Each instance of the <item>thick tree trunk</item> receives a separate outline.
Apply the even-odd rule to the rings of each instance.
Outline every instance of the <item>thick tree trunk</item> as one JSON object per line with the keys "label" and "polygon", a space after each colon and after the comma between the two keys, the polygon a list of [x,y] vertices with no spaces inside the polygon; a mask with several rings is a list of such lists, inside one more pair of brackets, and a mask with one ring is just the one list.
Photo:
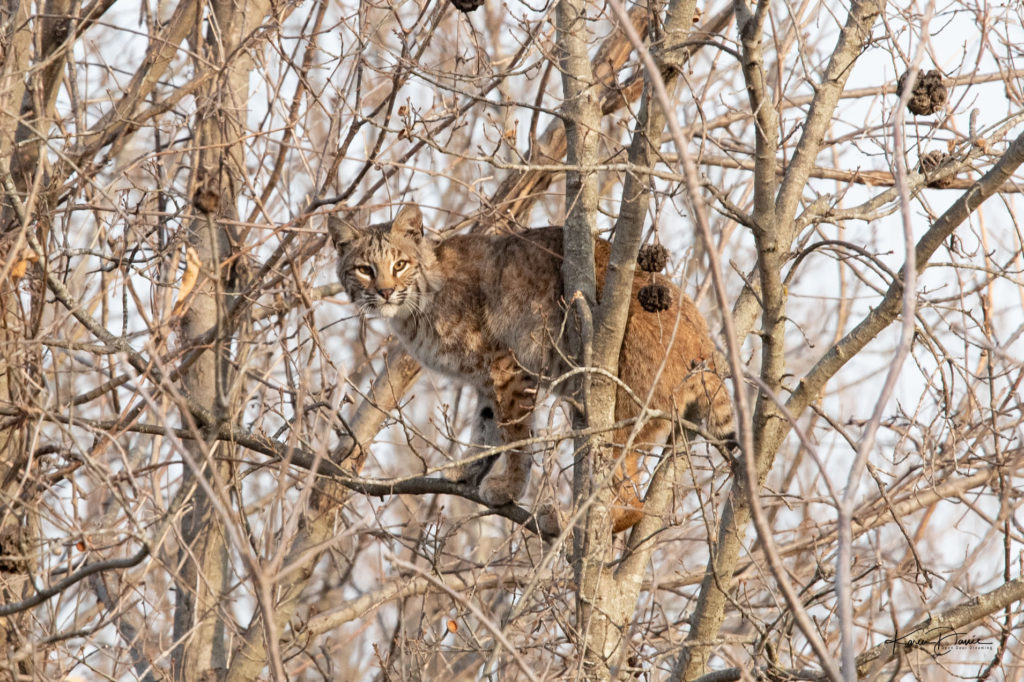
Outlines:
{"label": "thick tree trunk", "polygon": [[[194,192],[194,216],[189,225],[187,246],[199,257],[200,274],[183,319],[182,330],[186,343],[215,331],[213,343],[186,369],[181,380],[188,395],[217,419],[233,422],[237,408],[230,344],[234,331],[229,327],[226,313],[239,284],[236,277],[238,248],[232,226],[238,219],[237,204],[246,179],[243,148],[252,61],[241,42],[269,15],[269,2],[249,2],[242,13],[228,0],[211,2],[211,17],[207,23],[200,52],[206,62],[223,69],[222,75],[211,80],[200,96],[195,125],[198,152],[190,184]],[[194,485],[196,477],[204,477],[210,486],[196,485],[192,506],[182,520],[174,629],[175,639],[181,643],[172,656],[172,673],[176,679],[197,679],[207,671],[226,669],[225,608],[229,575],[228,550],[224,519],[217,517],[208,489],[218,494],[229,487],[233,472],[229,464],[231,444],[201,437],[190,443],[183,485]],[[182,414],[184,426],[192,423],[189,414]]]}
{"label": "thick tree trunk", "polygon": [[[24,230],[34,230],[42,243],[49,228],[49,211],[37,206],[32,210],[45,177],[39,154],[51,124],[54,103],[64,61],[57,52],[68,36],[68,0],[48,0],[41,18],[31,20],[32,4],[13,0],[0,10],[0,19],[9,30],[3,37],[5,45],[0,72],[0,108],[5,112],[20,112],[20,116],[0,115],[0,158],[4,158],[4,198],[0,215],[0,270],[0,345],[0,405],[22,411],[35,405],[39,394],[39,346],[26,341],[35,334],[42,305],[40,278],[31,277],[32,294],[26,307],[21,295],[21,280],[37,260],[25,244]],[[35,556],[40,540],[36,502],[40,493],[31,470],[40,466],[30,455],[32,423],[27,419],[9,420],[0,433],[0,603],[18,601],[34,592],[31,577],[37,573]],[[0,619],[0,679],[34,678],[39,660],[33,646],[32,617],[27,613]],[[30,63],[46,65],[41,69],[30,69]]]}
{"label": "thick tree trunk", "polygon": [[[636,259],[649,203],[649,177],[639,172],[627,174],[602,301],[595,301],[593,259],[593,216],[597,207],[596,180],[597,142],[601,113],[596,103],[594,80],[586,50],[585,2],[562,0],[558,8],[559,44],[561,48],[568,148],[567,165],[577,167],[567,173],[564,293],[580,323],[578,358],[587,366],[598,367],[613,375],[618,374],[618,359],[624,333]],[[611,485],[616,458],[604,434],[578,440],[574,474],[574,498],[576,505],[589,504],[574,537],[574,570],[577,582],[577,625],[583,672],[588,679],[611,679],[623,664],[628,644],[626,640],[651,546],[638,542],[630,546],[631,555],[615,568],[609,567],[612,551],[610,507],[615,497]],[[666,122],[665,112],[652,96],[651,83],[647,78],[630,150],[630,165],[635,168],[651,167]],[[695,3],[691,0],[673,2],[653,39],[658,42],[658,56],[683,59],[685,38],[692,24]],[[616,385],[600,376],[584,379],[584,414],[578,425],[608,430],[614,422]],[[670,461],[653,483],[649,495],[659,506],[676,477]],[[639,537],[649,536],[661,522],[649,516]],[[632,40],[639,40],[639,32],[625,29]],[[672,83],[676,71],[665,74]],[[657,16],[660,9],[647,8]]]}
{"label": "thick tree trunk", "polygon": [[[587,0],[560,0],[556,12],[564,97],[563,114],[567,142],[566,205],[563,275],[563,292],[575,321],[571,333],[572,353],[581,365],[591,366],[594,342],[592,312],[597,304],[593,241],[597,203],[597,177],[593,167],[596,163],[601,113],[598,106],[595,81],[588,55]],[[616,655],[616,641],[604,602],[609,590],[605,566],[611,551],[611,486],[601,482],[610,481],[614,463],[605,435],[576,438],[573,485],[574,508],[589,504],[573,532],[573,567],[577,585],[576,602],[576,644],[584,679],[609,679],[612,661]],[[580,427],[611,426],[614,416],[614,391],[596,391],[598,381],[583,377],[581,393],[584,414],[574,414],[574,423]]]}
{"label": "thick tree trunk", "polygon": [[[783,438],[773,434],[789,432],[789,423],[769,396],[781,392],[782,376],[786,372],[784,354],[786,310],[785,289],[781,281],[781,270],[795,235],[797,198],[804,187],[822,143],[823,135],[856,57],[870,37],[871,28],[881,8],[876,0],[863,0],[853,6],[814,100],[795,153],[781,183],[777,184],[778,120],[765,74],[762,35],[765,12],[751,13],[743,2],[734,2],[744,54],[743,72],[751,108],[757,122],[753,223],[757,248],[762,330],[761,379],[766,390],[758,393],[752,428],[756,452],[747,452],[724,505],[718,530],[691,619],[686,645],[673,670],[672,680],[694,679],[705,672],[725,615],[732,580],[751,518],[750,497],[757,495],[774,462]],[[755,321],[752,308],[737,302],[737,311],[748,325]],[[752,470],[758,487],[752,490],[745,471]],[[798,416],[806,404],[796,411],[790,406],[791,414]],[[740,330],[739,340],[746,336],[746,330]]]}

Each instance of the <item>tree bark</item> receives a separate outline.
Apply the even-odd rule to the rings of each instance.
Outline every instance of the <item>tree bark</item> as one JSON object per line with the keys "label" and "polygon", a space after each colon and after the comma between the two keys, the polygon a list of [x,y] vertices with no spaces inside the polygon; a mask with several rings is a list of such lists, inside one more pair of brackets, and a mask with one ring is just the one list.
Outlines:
{"label": "tree bark", "polygon": [[[762,330],[761,379],[764,385],[755,404],[753,435],[756,451],[745,454],[722,511],[717,535],[691,620],[686,646],[677,661],[671,679],[694,679],[705,672],[724,616],[735,568],[751,518],[750,496],[758,495],[783,439],[768,438],[767,431],[788,430],[788,423],[766,391],[778,394],[785,369],[783,353],[785,334],[785,289],[780,278],[795,234],[797,202],[821,145],[824,133],[854,62],[869,37],[881,5],[874,0],[855,3],[818,89],[793,160],[777,190],[776,177],[778,126],[774,105],[765,79],[761,39],[766,3],[760,3],[752,14],[744,2],[734,2],[743,49],[743,70],[752,112],[756,121],[756,148],[754,213],[750,216],[757,248]],[[745,472],[753,468],[758,488],[752,490]],[[740,328],[738,335],[741,340],[747,332]],[[739,313],[748,308],[737,303]],[[752,323],[753,314],[744,317]]]}
{"label": "tree bark", "polygon": [[[48,0],[43,17],[31,17],[31,3],[14,0],[0,10],[0,19],[8,30],[0,75],[1,111],[19,112],[19,116],[3,115],[0,119],[0,158],[4,158],[4,186],[13,190],[13,197],[6,190],[0,213],[0,250],[4,263],[0,277],[0,343],[5,350],[0,356],[0,404],[22,411],[36,405],[39,394],[39,346],[25,341],[34,335],[43,303],[39,277],[30,278],[32,294],[27,308],[20,295],[20,279],[36,267],[24,240],[30,229],[44,242],[50,213],[46,210],[32,211],[46,174],[39,154],[52,122],[52,112],[64,60],[54,55],[68,35],[68,11],[70,3],[65,0]],[[18,601],[34,592],[30,577],[36,573],[36,553],[40,540],[36,504],[40,492],[30,471],[40,466],[30,454],[32,421],[26,418],[9,424],[0,431],[0,602]],[[0,678],[35,677],[40,658],[33,652],[30,613],[0,618]],[[30,64],[46,64],[42,69],[31,69]]]}
{"label": "tree bark", "polygon": [[[570,324],[570,354],[583,366],[592,366],[593,336],[592,312],[597,305],[594,260],[594,240],[597,203],[597,175],[592,169],[596,162],[601,116],[596,97],[596,84],[587,52],[588,42],[587,0],[560,0],[556,9],[557,44],[563,84],[563,121],[567,139],[565,204],[566,208],[563,243],[563,293],[575,324]],[[573,568],[577,586],[575,642],[583,679],[594,680],[610,679],[612,666],[618,656],[617,643],[605,604],[609,595],[605,565],[611,549],[611,475],[614,465],[605,434],[575,438],[573,489],[574,508],[589,504],[573,531]],[[614,423],[614,391],[605,391],[598,397],[592,378],[581,379],[582,414],[574,410],[574,426],[600,428]]]}
{"label": "tree bark", "polygon": [[[254,65],[244,44],[256,27],[270,16],[270,2],[248,2],[242,12],[229,0],[214,0],[202,40],[195,41],[205,62],[223,70],[200,91],[195,127],[198,152],[190,183],[195,213],[188,226],[187,245],[198,257],[201,272],[182,322],[182,333],[187,342],[204,337],[214,329],[213,341],[182,374],[182,386],[193,401],[207,410],[217,422],[233,422],[239,409],[230,347],[234,330],[229,326],[227,314],[232,296],[245,283],[239,282],[239,245],[231,225],[238,221],[237,205],[247,172],[243,158],[250,71]],[[223,519],[218,518],[204,486],[197,486],[190,510],[182,517],[174,628],[175,641],[181,642],[172,654],[172,677],[188,681],[227,667],[225,611],[229,577],[228,549]],[[182,485],[190,486],[195,477],[205,477],[213,490],[226,490],[234,473],[228,464],[233,444],[202,438],[191,441]],[[184,426],[193,423],[190,413],[181,414]]]}

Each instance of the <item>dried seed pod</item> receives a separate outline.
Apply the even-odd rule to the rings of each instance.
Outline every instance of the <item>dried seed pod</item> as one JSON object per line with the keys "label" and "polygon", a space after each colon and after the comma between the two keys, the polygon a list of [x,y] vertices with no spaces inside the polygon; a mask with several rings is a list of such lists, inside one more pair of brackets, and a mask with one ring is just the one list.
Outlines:
{"label": "dried seed pod", "polygon": [[475,10],[484,4],[484,0],[451,0],[452,4],[461,12],[467,13]]}
{"label": "dried seed pod", "polygon": [[220,195],[216,190],[208,187],[204,187],[197,190],[193,197],[193,204],[201,213],[206,214],[216,213],[219,207]]}
{"label": "dried seed pod", "polygon": [[[922,155],[919,160],[918,172],[930,177],[949,157],[949,155],[937,150],[933,150]],[[928,179],[927,186],[933,188],[950,188],[954,183],[955,179],[955,175],[951,175],[937,179]]]}
{"label": "dried seed pod", "polygon": [[647,272],[658,272],[663,270],[667,264],[668,256],[668,252],[666,248],[660,244],[645,245],[641,247],[638,253],[637,260],[640,269]]}
{"label": "dried seed pod", "polygon": [[658,283],[643,286],[639,291],[637,295],[638,300],[645,311],[653,313],[660,312],[668,309],[672,303],[672,293],[665,285]]}
{"label": "dried seed pod", "polygon": [[[943,108],[947,100],[948,92],[943,82],[941,73],[934,69],[927,72],[920,72],[917,76],[911,90],[911,96],[907,103],[908,110],[915,115],[928,115],[933,114]],[[897,86],[897,94],[902,96],[909,72],[906,72],[900,76]]]}

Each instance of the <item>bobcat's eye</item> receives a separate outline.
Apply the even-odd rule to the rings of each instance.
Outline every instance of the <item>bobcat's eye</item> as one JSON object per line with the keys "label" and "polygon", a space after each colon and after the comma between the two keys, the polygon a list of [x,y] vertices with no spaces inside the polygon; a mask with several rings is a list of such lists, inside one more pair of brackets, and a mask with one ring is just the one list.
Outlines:
{"label": "bobcat's eye", "polygon": [[393,271],[396,275],[401,272],[407,268],[409,264],[407,260],[398,260],[393,266]]}
{"label": "bobcat's eye", "polygon": [[368,278],[372,278],[374,274],[374,271],[372,267],[365,265],[359,265],[354,268],[358,274]]}

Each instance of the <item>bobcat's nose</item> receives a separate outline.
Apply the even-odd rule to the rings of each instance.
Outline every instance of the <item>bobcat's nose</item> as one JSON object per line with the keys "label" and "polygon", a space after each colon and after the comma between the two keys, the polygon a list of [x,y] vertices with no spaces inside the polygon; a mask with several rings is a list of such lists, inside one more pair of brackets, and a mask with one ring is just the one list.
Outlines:
{"label": "bobcat's nose", "polygon": [[383,298],[385,302],[390,301],[391,297],[395,291],[394,288],[383,288],[377,290],[378,294]]}

